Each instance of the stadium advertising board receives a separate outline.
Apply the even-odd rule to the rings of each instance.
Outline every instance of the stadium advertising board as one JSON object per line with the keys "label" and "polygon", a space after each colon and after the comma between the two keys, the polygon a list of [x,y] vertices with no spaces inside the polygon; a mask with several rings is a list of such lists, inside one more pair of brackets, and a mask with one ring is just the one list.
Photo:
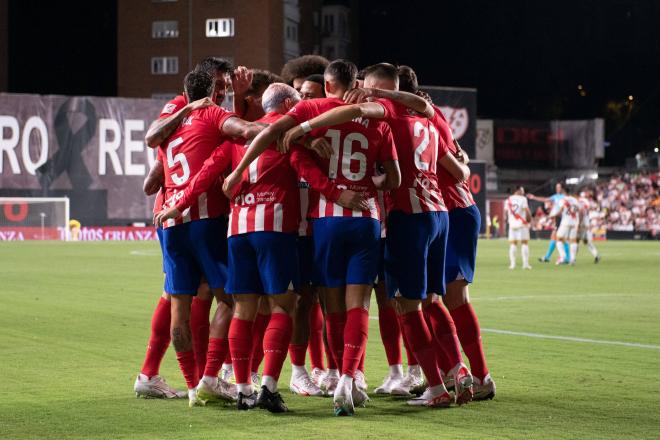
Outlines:
{"label": "stadium advertising board", "polygon": [[580,168],[584,169],[593,167],[597,159],[603,157],[604,151],[604,123],[601,118],[591,120],[561,121],[493,120],[494,144],[494,155],[496,166],[510,168]]}
{"label": "stadium advertising board", "polygon": [[142,181],[155,159],[155,151],[145,146],[143,139],[150,122],[157,117],[164,103],[162,100],[88,97],[46,96],[8,94],[0,94],[0,195],[24,197],[57,197],[68,196],[71,200],[71,217],[80,220],[83,225],[122,225],[151,218],[152,201],[141,192]]}
{"label": "stadium advertising board", "polygon": [[421,89],[429,94],[436,105],[440,107],[445,117],[451,126],[455,139],[458,140],[461,146],[468,154],[470,158],[475,158],[475,148],[477,132],[477,90],[469,88],[439,87],[435,86],[420,86]]}

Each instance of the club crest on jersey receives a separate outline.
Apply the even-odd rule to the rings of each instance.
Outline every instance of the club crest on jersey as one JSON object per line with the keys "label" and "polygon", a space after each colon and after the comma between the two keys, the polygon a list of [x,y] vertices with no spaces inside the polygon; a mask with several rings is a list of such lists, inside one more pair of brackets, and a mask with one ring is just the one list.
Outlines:
{"label": "club crest on jersey", "polygon": [[176,104],[170,103],[169,103],[165,105],[162,111],[162,113],[164,113],[171,114],[176,108],[177,107]]}

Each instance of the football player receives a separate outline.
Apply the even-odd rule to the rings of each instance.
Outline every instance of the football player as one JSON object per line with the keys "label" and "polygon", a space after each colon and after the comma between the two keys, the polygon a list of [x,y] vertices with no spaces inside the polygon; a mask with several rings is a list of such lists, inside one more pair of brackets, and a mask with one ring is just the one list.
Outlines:
{"label": "football player", "polygon": [[507,198],[505,202],[505,210],[508,227],[508,232],[510,269],[515,269],[516,265],[516,256],[517,246],[519,243],[521,247],[522,265],[523,269],[531,269],[529,262],[529,249],[528,244],[530,237],[530,231],[531,213],[525,195],[525,189],[521,186],[517,186],[512,195]]}

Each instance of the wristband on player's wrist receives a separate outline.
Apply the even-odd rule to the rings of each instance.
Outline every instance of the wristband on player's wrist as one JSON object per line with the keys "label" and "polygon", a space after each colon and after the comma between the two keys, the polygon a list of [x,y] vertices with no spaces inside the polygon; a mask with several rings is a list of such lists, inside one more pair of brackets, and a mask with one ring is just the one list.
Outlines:
{"label": "wristband on player's wrist", "polygon": [[309,121],[306,121],[302,123],[301,122],[300,127],[304,133],[308,133],[312,131],[312,129],[311,125]]}

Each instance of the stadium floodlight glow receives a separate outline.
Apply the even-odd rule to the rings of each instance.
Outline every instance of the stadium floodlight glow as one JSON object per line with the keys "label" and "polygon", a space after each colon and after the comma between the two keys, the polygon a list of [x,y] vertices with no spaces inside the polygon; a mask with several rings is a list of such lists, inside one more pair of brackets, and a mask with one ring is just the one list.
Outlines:
{"label": "stadium floodlight glow", "polygon": [[599,176],[597,172],[593,172],[588,175],[588,179],[589,178],[593,180],[597,180]]}
{"label": "stadium floodlight glow", "polygon": [[565,181],[566,185],[575,185],[579,183],[580,179],[576,177],[572,178],[567,178]]}
{"label": "stadium floodlight glow", "polygon": [[660,150],[658,147],[655,147],[654,150],[655,153],[658,153]]}

